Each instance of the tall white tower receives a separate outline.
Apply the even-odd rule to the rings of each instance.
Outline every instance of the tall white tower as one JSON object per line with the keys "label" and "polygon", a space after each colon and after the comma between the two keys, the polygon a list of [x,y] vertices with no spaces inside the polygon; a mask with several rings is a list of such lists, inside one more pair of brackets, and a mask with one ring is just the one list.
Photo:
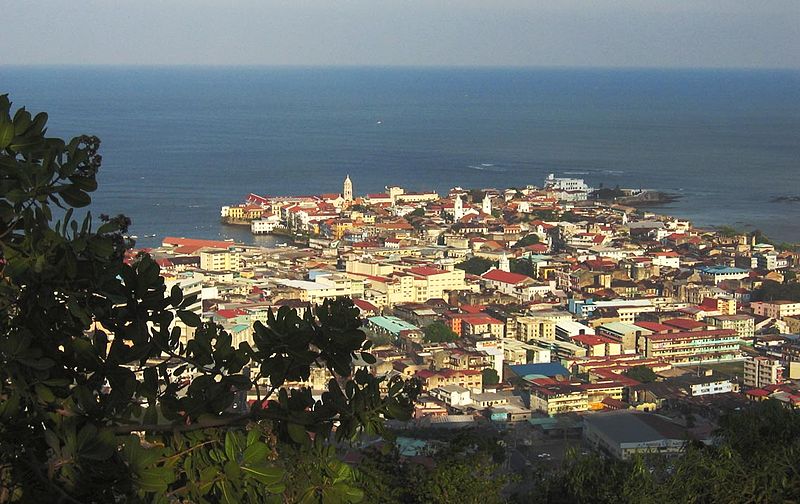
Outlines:
{"label": "tall white tower", "polygon": [[353,201],[353,187],[352,182],[348,174],[343,184],[343,197],[345,201]]}
{"label": "tall white tower", "polygon": [[482,211],[484,214],[491,215],[492,213],[492,205],[491,200],[489,197],[488,192],[484,197],[482,201]]}
{"label": "tall white tower", "polygon": [[510,262],[505,252],[504,252],[499,261],[499,269],[502,271],[506,272],[510,272]]}
{"label": "tall white tower", "polygon": [[454,218],[457,222],[464,216],[463,203],[460,193],[456,198],[454,204]]}

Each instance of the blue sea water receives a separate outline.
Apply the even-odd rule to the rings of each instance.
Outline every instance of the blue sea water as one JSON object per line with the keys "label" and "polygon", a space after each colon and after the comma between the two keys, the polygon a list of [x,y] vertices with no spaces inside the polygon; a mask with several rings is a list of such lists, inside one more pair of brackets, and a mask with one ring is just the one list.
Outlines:
{"label": "blue sea water", "polygon": [[153,245],[166,235],[253,240],[245,229],[219,224],[219,206],[240,201],[249,191],[269,195],[338,192],[346,173],[354,180],[355,193],[378,192],[387,184],[399,184],[413,190],[464,187],[504,187],[540,183],[548,173],[583,177],[592,185],[652,188],[679,193],[682,199],[657,210],[692,219],[699,225],[727,224],[745,228],[759,228],[777,240],[800,241],[800,203],[773,203],[774,196],[800,196],[800,71],[520,69],[92,67],[0,67],[0,93],[8,92],[15,105],[50,113],[50,133],[65,137],[89,132],[102,138],[104,163],[92,209],[96,213],[124,213],[132,217],[140,245]]}

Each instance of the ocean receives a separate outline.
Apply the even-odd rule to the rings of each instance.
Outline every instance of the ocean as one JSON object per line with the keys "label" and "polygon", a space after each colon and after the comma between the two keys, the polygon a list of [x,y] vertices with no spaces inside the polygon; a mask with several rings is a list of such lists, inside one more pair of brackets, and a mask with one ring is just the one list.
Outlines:
{"label": "ocean", "polygon": [[92,208],[93,213],[126,214],[134,220],[132,230],[141,246],[154,246],[166,235],[275,243],[272,237],[253,238],[245,228],[221,225],[219,206],[241,201],[249,192],[267,195],[340,192],[344,176],[350,174],[356,194],[381,191],[386,184],[399,184],[411,190],[433,189],[443,192],[454,186],[474,188],[540,185],[548,173],[585,178],[590,185],[651,188],[680,194],[680,200],[653,210],[688,218],[700,226],[725,225],[761,230],[775,240],[800,242],[800,202],[772,201],[783,196],[800,196],[800,71],[546,69],[200,67],[0,67],[0,93],[9,93],[14,105],[49,113],[50,134],[67,137],[85,133],[100,136],[104,162]]}

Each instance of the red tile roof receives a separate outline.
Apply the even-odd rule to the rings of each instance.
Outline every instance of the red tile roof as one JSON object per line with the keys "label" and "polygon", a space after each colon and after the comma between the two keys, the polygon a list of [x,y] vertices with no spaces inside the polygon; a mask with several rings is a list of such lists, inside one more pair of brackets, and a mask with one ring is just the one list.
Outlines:
{"label": "red tile roof", "polygon": [[510,284],[518,284],[531,279],[531,278],[525,275],[507,272],[497,269],[492,269],[481,276],[487,280]]}
{"label": "red tile roof", "polygon": [[431,267],[414,267],[405,271],[414,275],[421,276],[430,276],[447,273],[447,271],[442,269]]}
{"label": "red tile roof", "polygon": [[672,319],[664,320],[662,324],[684,330],[688,330],[690,331],[696,329],[705,328],[707,324],[700,322],[691,319],[681,318],[674,318]]}
{"label": "red tile roof", "polygon": [[222,248],[226,249],[236,244],[234,242],[224,241],[207,240],[176,237],[165,237],[162,242],[163,245],[168,246],[184,246],[202,248],[202,247],[217,248]]}
{"label": "red tile roof", "polygon": [[658,334],[659,333],[664,333],[675,332],[675,328],[673,327],[654,322],[640,321],[633,324]]}

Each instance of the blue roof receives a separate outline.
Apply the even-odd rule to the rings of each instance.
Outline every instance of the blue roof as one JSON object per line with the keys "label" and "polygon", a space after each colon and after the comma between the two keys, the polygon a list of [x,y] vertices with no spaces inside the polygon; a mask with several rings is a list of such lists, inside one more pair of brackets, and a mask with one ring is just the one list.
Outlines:
{"label": "blue roof", "polygon": [[699,267],[698,270],[705,273],[712,274],[724,274],[747,273],[749,270],[721,265],[716,266],[711,266]]}
{"label": "blue roof", "polygon": [[514,365],[508,366],[511,372],[520,377],[527,377],[533,375],[548,377],[553,377],[558,375],[565,376],[569,376],[569,372],[562,364],[555,362],[549,363],[535,363],[519,365]]}
{"label": "blue roof", "polygon": [[368,318],[369,322],[380,327],[389,332],[396,335],[405,330],[418,330],[419,328],[395,316],[376,316]]}

